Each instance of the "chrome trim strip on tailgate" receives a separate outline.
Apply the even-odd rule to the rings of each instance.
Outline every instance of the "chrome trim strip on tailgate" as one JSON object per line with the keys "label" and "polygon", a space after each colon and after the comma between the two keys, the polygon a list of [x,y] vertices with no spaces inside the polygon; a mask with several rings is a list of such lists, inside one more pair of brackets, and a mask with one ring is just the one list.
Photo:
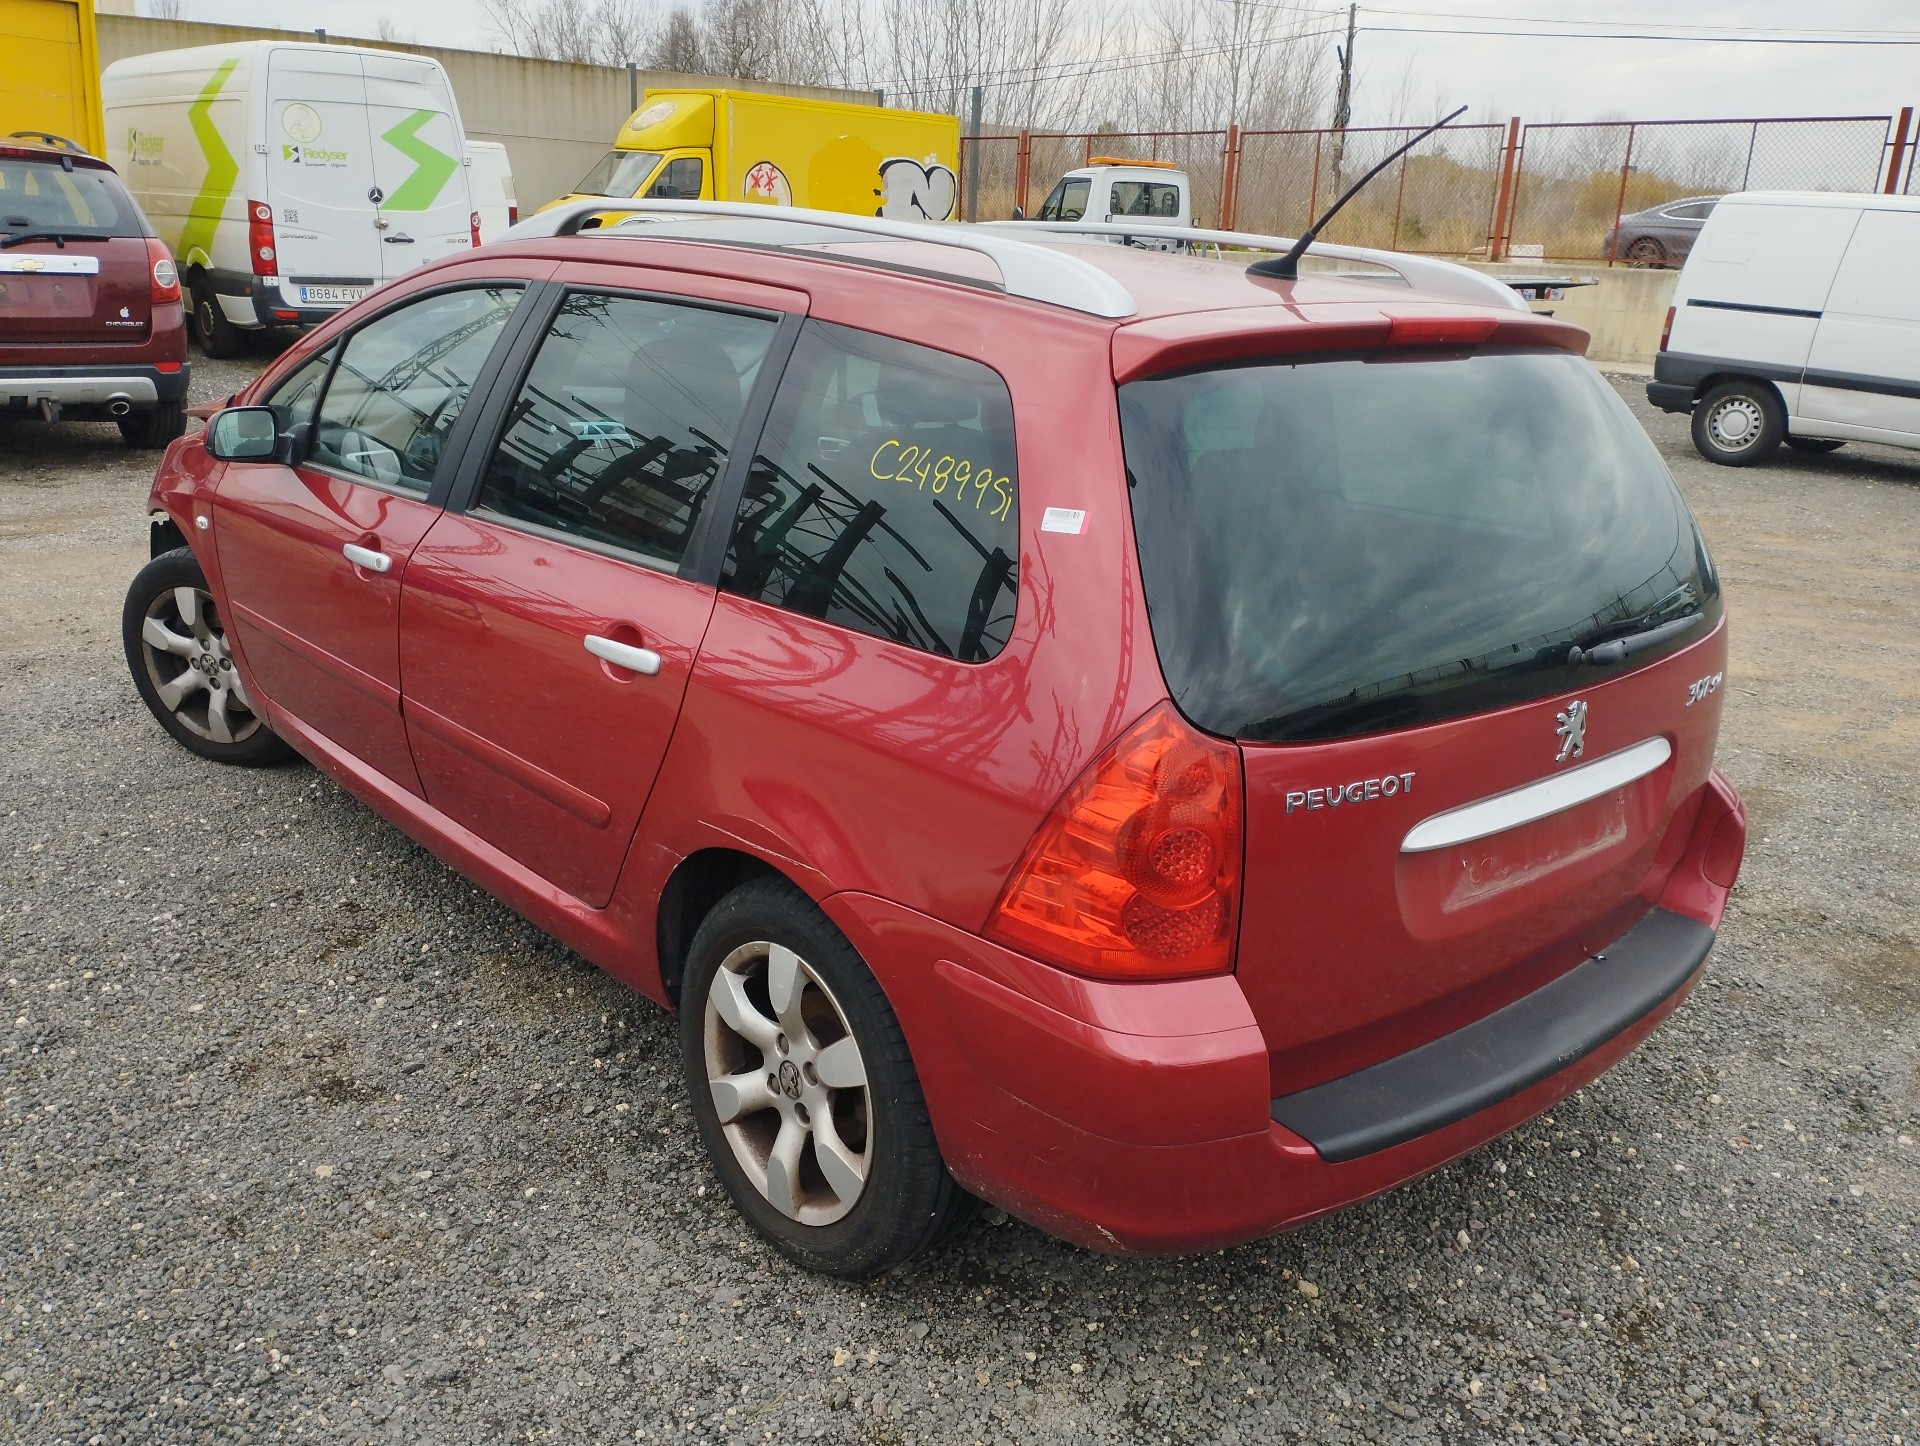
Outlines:
{"label": "chrome trim strip on tailgate", "polygon": [[1400,847],[1403,853],[1425,852],[1484,838],[1566,810],[1634,782],[1661,767],[1672,756],[1672,747],[1665,737],[1654,737],[1583,765],[1519,788],[1426,818],[1409,831]]}
{"label": "chrome trim strip on tailgate", "polygon": [[0,257],[0,273],[13,274],[67,275],[97,275],[101,271],[100,258],[96,255],[73,255],[67,256],[32,253]]}

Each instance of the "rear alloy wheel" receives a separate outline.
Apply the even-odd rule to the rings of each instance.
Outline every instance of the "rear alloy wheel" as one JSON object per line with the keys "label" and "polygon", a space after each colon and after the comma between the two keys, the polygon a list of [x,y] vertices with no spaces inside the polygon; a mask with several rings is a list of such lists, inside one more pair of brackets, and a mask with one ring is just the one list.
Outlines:
{"label": "rear alloy wheel", "polygon": [[1727,466],[1750,466],[1770,458],[1785,438],[1786,422],[1784,409],[1775,390],[1765,382],[1741,380],[1722,384],[1709,391],[1693,410],[1692,435],[1697,450],[1710,461]]}
{"label": "rear alloy wheel", "polygon": [[161,402],[152,408],[116,419],[120,432],[128,445],[141,450],[160,450],[185,433],[186,418],[183,406],[178,402]]}
{"label": "rear alloy wheel", "polygon": [[1666,252],[1661,243],[1651,237],[1642,236],[1634,240],[1626,249],[1624,256],[1630,261],[1649,265],[1663,263],[1666,259]]}
{"label": "rear alloy wheel", "polygon": [[877,983],[850,944],[803,893],[786,880],[766,878],[744,884],[714,907],[695,934],[681,997],[681,1047],[695,1117],[715,1169],[742,1214],[781,1252],[808,1269],[844,1276],[876,1275],[933,1245],[966,1219],[970,1202],[943,1167],[901,1028]]}
{"label": "rear alloy wheel", "polygon": [[1841,439],[1788,436],[1784,443],[1791,449],[1810,454],[1821,454],[1833,452],[1844,446],[1845,442]]}
{"label": "rear alloy wheel", "polygon": [[203,278],[192,285],[194,331],[203,351],[210,359],[230,359],[240,356],[244,349],[244,333],[228,319],[210,283]]}
{"label": "rear alloy wheel", "polygon": [[205,576],[190,550],[182,547],[151,561],[136,576],[123,609],[123,643],[136,689],[164,729],[187,749],[209,760],[245,766],[269,766],[292,756],[289,747],[269,729],[253,705],[235,664]]}

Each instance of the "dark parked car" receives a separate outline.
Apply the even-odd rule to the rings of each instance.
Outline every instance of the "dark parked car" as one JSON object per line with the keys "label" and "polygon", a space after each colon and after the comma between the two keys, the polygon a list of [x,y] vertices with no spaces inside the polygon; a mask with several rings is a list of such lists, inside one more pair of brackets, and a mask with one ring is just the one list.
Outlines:
{"label": "dark parked car", "polygon": [[183,433],[189,369],[184,315],[174,260],[108,163],[57,137],[17,133],[0,141],[0,413],[36,412],[50,420],[115,420],[129,445],[159,449]]}
{"label": "dark parked car", "polygon": [[1708,196],[1678,199],[1620,218],[1608,237],[1605,254],[1610,259],[1626,260],[1651,265],[1678,265],[1684,262],[1719,197]]}

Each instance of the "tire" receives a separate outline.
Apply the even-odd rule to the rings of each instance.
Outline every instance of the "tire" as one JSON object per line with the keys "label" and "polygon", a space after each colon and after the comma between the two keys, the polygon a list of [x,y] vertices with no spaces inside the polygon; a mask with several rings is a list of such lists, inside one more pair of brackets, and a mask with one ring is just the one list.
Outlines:
{"label": "tire", "polygon": [[1787,436],[1784,444],[1795,451],[1811,454],[1821,454],[1830,453],[1839,449],[1845,445],[1845,441],[1838,439]]}
{"label": "tire", "polygon": [[160,402],[153,408],[116,419],[123,438],[129,446],[142,450],[160,450],[185,433],[186,419],[183,405],[178,402]]}
{"label": "tire", "polygon": [[865,1277],[887,1271],[949,1237],[967,1218],[973,1203],[944,1167],[901,1027],[878,983],[852,946],[801,890],[782,878],[760,878],[739,886],[712,908],[693,937],[681,995],[680,1040],[693,1113],[714,1169],[742,1216],[784,1256],[808,1270],[841,1277]]}
{"label": "tire", "polygon": [[1786,411],[1773,387],[1763,382],[1741,380],[1719,384],[1708,392],[1694,408],[1692,416],[1692,438],[1699,453],[1710,461],[1727,466],[1752,466],[1772,456],[1786,436]]}
{"label": "tire", "polygon": [[1667,258],[1665,249],[1659,241],[1651,237],[1643,236],[1634,239],[1625,249],[1622,254],[1627,260],[1649,265],[1663,264]]}
{"label": "tire", "polygon": [[183,747],[205,759],[232,765],[262,767],[279,764],[292,756],[292,750],[255,713],[231,657],[218,612],[203,571],[189,549],[182,547],[152,560],[135,576],[122,611],[123,645],[136,690],[163,728]]}
{"label": "tire", "polygon": [[194,332],[204,353],[211,359],[230,359],[240,356],[245,348],[244,332],[227,319],[209,282],[202,278],[192,285]]}

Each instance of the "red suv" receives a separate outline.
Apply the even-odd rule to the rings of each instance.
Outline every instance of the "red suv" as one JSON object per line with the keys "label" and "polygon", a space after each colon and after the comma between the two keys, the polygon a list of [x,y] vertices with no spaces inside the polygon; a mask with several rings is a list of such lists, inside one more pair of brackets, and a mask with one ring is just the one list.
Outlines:
{"label": "red suv", "polygon": [[1744,850],[1743,809],[1712,765],[1727,647],[1720,586],[1694,522],[1653,446],[1581,352],[1584,333],[1501,305],[1472,274],[1426,264],[1427,291],[1327,274],[1275,281],[1236,262],[789,212],[753,222],[720,216],[510,241],[424,268],[319,328],[164,461],[152,493],[153,559],[132,585],[123,628],[135,684],[165,729],[202,757],[260,765],[296,749],[412,837],[571,946],[678,1014],[686,1083],[712,1164],[744,1215],[792,1259],[842,1275],[882,1270],[940,1238],[979,1196],[1076,1243],[1130,1253],[1201,1250],[1266,1234],[1373,1194],[1474,1149],[1593,1079],[1649,1035],[1697,981]]}
{"label": "red suv", "polygon": [[40,133],[17,133],[0,141],[0,413],[37,413],[49,420],[114,420],[133,447],[162,448],[183,433],[189,369],[184,315],[174,260],[111,168],[70,141]]}

